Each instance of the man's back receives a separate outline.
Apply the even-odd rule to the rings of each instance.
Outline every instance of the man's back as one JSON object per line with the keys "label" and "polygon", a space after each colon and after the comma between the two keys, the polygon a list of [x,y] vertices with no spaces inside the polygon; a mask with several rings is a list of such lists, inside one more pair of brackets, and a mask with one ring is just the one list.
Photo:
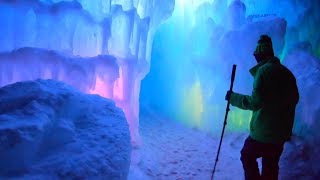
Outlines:
{"label": "man's back", "polygon": [[299,100],[299,96],[295,78],[291,71],[281,64],[279,60],[276,57],[275,59],[267,62],[262,68],[263,78],[265,85],[265,89],[263,89],[263,100],[266,104],[266,105],[270,103],[270,105],[277,105],[278,108],[285,108],[289,106],[291,104],[295,105],[298,101]]}
{"label": "man's back", "polygon": [[273,143],[285,141],[290,138],[294,120],[295,108],[297,103],[299,99],[299,96],[295,78],[291,72],[284,66],[280,62],[278,58],[274,57],[273,59],[269,60],[262,66],[258,70],[256,76],[260,76],[255,80],[262,85],[258,89],[262,104],[261,108],[253,112],[253,116],[250,127],[251,133],[252,138],[264,142]]}

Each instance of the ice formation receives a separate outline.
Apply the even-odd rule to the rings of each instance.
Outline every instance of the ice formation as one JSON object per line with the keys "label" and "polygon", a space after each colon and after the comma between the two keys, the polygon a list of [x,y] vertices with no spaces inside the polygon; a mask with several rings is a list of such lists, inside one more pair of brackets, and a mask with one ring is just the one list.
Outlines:
{"label": "ice formation", "polygon": [[40,77],[46,79],[56,79],[67,83],[75,87],[83,92],[97,93],[107,98],[112,99],[114,98],[114,92],[121,92],[123,89],[113,89],[115,82],[119,77],[119,68],[115,57],[107,55],[101,55],[88,58],[84,58],[77,56],[71,56],[64,53],[59,53],[56,51],[37,48],[22,48],[10,52],[0,53],[0,57],[1,61],[0,66],[0,72],[1,76],[0,83],[1,86],[19,81],[36,79]]}
{"label": "ice formation", "polygon": [[[110,0],[88,1],[84,0],[74,1],[46,0],[20,1],[0,1],[0,52],[10,52],[19,48],[32,47],[28,50],[24,49],[12,52],[12,56],[16,56],[13,61],[9,63],[25,64],[37,70],[26,69],[18,65],[8,66],[8,58],[0,59],[1,66],[6,69],[6,74],[2,74],[0,84],[4,86],[7,82],[18,81],[31,78],[51,78],[63,80],[67,79],[73,85],[80,88],[85,93],[98,93],[103,96],[111,98],[116,101],[117,105],[123,108],[130,126],[133,144],[139,143],[138,128],[140,82],[149,71],[151,48],[154,34],[158,25],[172,14],[174,6],[174,0],[157,0],[153,1],[145,0]],[[108,71],[103,70],[102,64],[108,64],[110,59],[112,64],[115,58],[119,66],[118,77],[114,83],[114,70]],[[87,64],[96,64],[91,62],[76,61],[82,58],[68,58],[70,56],[95,57],[101,61],[96,67],[81,67]],[[59,55],[53,52],[40,52],[39,56],[47,53],[47,57],[37,57],[39,48],[56,51]],[[31,59],[18,54],[27,51],[31,54]],[[110,55],[114,58],[100,58],[99,55]],[[55,72],[57,62],[60,72]],[[69,73],[73,74],[72,79],[67,77]],[[112,77],[106,81],[105,75]],[[67,55],[62,57],[62,53]],[[72,59],[75,61],[67,62]],[[91,68],[101,69],[96,70]],[[96,58],[89,58],[91,60]]]}
{"label": "ice formation", "polygon": [[91,95],[85,94],[66,84],[52,80],[38,80],[32,81],[19,82],[0,88],[0,179],[14,178],[25,179],[93,179],[126,179],[130,165],[131,147],[129,127],[124,114],[120,108],[116,107],[114,102],[97,95]]}
{"label": "ice formation", "polygon": [[293,70],[294,75],[296,76],[300,94],[300,101],[296,113],[295,130],[296,134],[304,137],[313,144],[317,144],[320,138],[318,131],[318,127],[320,127],[319,119],[320,113],[320,96],[318,95],[320,91],[320,59],[314,56],[311,49],[310,43],[303,42],[298,44],[290,51],[288,53],[284,59],[283,62],[286,66]]}

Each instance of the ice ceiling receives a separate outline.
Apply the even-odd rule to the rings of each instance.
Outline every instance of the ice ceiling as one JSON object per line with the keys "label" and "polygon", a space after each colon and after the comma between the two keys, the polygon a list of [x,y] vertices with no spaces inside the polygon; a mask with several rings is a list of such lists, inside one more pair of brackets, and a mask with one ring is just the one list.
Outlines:
{"label": "ice ceiling", "polygon": [[[194,127],[214,133],[220,129],[225,108],[224,93],[228,89],[231,68],[234,63],[239,65],[234,90],[250,94],[252,79],[247,71],[255,63],[252,56],[255,44],[260,34],[268,34],[273,38],[275,52],[283,61],[294,48],[308,49],[312,56],[320,57],[320,39],[318,34],[320,21],[319,10],[320,2],[316,0],[305,1],[291,0],[186,0],[66,0],[1,0],[0,5],[0,86],[19,81],[40,78],[52,78],[66,82],[88,93],[96,93],[116,101],[117,105],[124,109],[130,127],[133,143],[139,142],[138,130],[139,124],[139,103],[153,108],[165,115]],[[230,113],[229,128],[234,131],[246,129],[250,116],[250,112],[234,110]]]}

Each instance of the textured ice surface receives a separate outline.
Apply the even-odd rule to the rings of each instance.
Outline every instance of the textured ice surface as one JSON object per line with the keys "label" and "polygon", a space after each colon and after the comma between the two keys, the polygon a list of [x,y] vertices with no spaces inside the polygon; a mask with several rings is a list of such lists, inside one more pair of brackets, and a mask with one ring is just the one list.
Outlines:
{"label": "textured ice surface", "polygon": [[[91,89],[95,84],[100,84],[99,90],[93,92],[109,98],[111,93],[115,92],[113,98],[121,108],[123,108],[130,126],[133,141],[138,144],[139,140],[138,133],[139,102],[140,82],[145,76],[149,72],[151,48],[153,41],[153,37],[158,26],[171,15],[174,7],[174,0],[102,0],[93,1],[83,0],[76,1],[44,0],[24,1],[21,0],[17,1],[0,1],[0,45],[0,52],[10,52],[17,49],[27,47],[46,49],[65,54],[69,56],[94,57],[101,55],[109,55],[116,58],[119,69],[119,77],[113,85],[113,79],[106,82],[104,78],[99,78],[95,70],[90,71],[94,73],[80,72],[76,66],[74,71],[72,66],[70,71],[80,75],[87,74],[90,76],[85,78],[86,82],[79,77],[72,79],[72,83],[68,82],[73,85],[81,85],[80,89],[85,92],[88,92],[87,86]],[[1,77],[1,83],[2,85],[13,79],[16,81],[26,79],[17,74],[17,77],[12,78],[10,73]],[[39,74],[36,70],[34,73],[29,71],[27,76],[42,78],[47,76],[43,74]],[[36,63],[32,65],[35,69],[40,69],[41,72],[45,71],[43,66],[38,67]],[[26,71],[20,66],[16,66],[15,72]],[[104,76],[113,76],[113,72],[103,71]],[[48,56],[44,61],[49,61],[53,58]],[[83,69],[89,69],[85,67],[80,67]],[[49,71],[56,73],[53,69]],[[9,60],[10,64],[14,62]],[[34,56],[38,56],[35,52]],[[103,87],[106,83],[107,87]]]}
{"label": "textured ice surface", "polygon": [[96,95],[87,95],[82,93],[68,85],[54,80],[39,80],[33,81],[20,82],[0,88],[0,177],[4,178],[13,177],[32,179],[38,178],[42,179],[67,178],[85,179],[90,178],[126,179],[130,163],[131,149],[129,129],[123,111],[115,106],[114,102]]}
{"label": "textured ice surface", "polygon": [[296,77],[300,95],[299,105],[296,113],[295,132],[299,135],[304,137],[314,142],[319,142],[320,138],[319,132],[318,130],[320,127],[319,119],[320,115],[320,98],[319,94],[320,90],[320,59],[311,54],[310,46],[306,46],[309,44],[302,43],[296,44],[296,48],[289,52],[283,61],[286,66],[291,69],[293,73]]}
{"label": "textured ice surface", "polygon": [[26,46],[44,48],[72,53],[75,55],[88,56],[94,56],[107,53],[124,57],[133,56],[138,59],[145,61],[147,56],[151,53],[151,47],[156,27],[164,20],[170,16],[174,7],[174,0],[156,1],[150,1],[142,0],[138,1],[128,0],[108,0],[88,1],[84,0],[74,1],[46,1],[4,1],[0,2],[0,23],[1,27],[0,34],[0,51],[9,51]]}
{"label": "textured ice surface", "polygon": [[[135,66],[131,64],[127,64],[121,60],[109,55],[100,55],[93,57],[84,57],[68,55],[67,53],[61,53],[56,51],[36,48],[22,48],[11,52],[0,53],[0,74],[1,86],[24,80],[34,80],[38,78],[53,79],[65,82],[75,87],[83,92],[93,94],[98,94],[107,98],[114,100],[118,106],[122,108],[126,115],[127,120],[129,124],[133,144],[138,144],[139,139],[138,132],[138,110],[136,104],[131,104],[133,96],[132,91],[136,92],[138,90],[133,85],[134,78],[133,73]],[[135,102],[138,103],[137,99]]]}
{"label": "textured ice surface", "polygon": [[[72,56],[54,51],[45,49],[33,48],[24,48],[5,53],[0,53],[0,86],[2,86],[24,80],[34,80],[38,78],[53,79],[63,81],[71,85],[84,92],[91,93],[99,93],[108,98],[113,98],[113,86],[116,80],[119,76],[119,69],[115,57],[107,55],[100,55],[95,57],[85,58],[77,56]],[[105,91],[100,92],[101,88]]]}

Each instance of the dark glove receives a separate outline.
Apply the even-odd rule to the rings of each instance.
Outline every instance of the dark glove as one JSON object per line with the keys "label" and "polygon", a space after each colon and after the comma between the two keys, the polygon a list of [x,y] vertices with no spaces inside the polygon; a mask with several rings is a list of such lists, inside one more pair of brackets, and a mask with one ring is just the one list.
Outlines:
{"label": "dark glove", "polygon": [[229,101],[230,99],[230,97],[233,92],[234,91],[227,91],[227,93],[225,97],[225,100]]}

